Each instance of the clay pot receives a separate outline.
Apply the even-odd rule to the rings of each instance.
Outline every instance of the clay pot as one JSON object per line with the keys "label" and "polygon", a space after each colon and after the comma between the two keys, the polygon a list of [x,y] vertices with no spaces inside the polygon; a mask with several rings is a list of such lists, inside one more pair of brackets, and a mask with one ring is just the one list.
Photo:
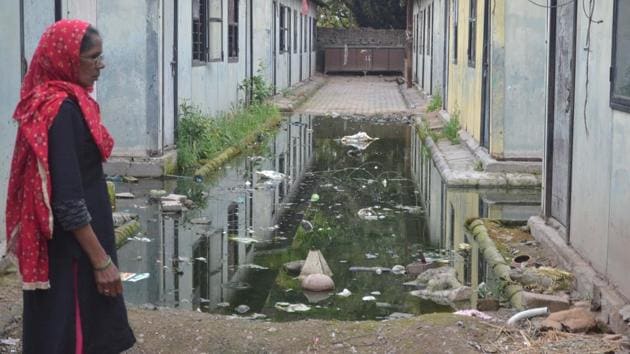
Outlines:
{"label": "clay pot", "polygon": [[512,268],[517,268],[530,266],[533,264],[533,260],[530,256],[526,254],[522,254],[517,256],[512,259],[512,263],[511,264]]}
{"label": "clay pot", "polygon": [[303,290],[318,292],[321,291],[326,291],[334,289],[334,282],[331,277],[323,274],[312,274],[305,277],[302,281],[301,286]]}

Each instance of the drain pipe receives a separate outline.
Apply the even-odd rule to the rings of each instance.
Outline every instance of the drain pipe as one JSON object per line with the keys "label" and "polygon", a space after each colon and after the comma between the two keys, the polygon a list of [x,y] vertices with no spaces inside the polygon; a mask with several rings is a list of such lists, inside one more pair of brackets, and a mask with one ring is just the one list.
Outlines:
{"label": "drain pipe", "polygon": [[522,311],[514,315],[507,321],[507,325],[512,326],[514,325],[521,320],[539,316],[548,315],[549,311],[548,307],[542,307],[540,308],[535,308]]}

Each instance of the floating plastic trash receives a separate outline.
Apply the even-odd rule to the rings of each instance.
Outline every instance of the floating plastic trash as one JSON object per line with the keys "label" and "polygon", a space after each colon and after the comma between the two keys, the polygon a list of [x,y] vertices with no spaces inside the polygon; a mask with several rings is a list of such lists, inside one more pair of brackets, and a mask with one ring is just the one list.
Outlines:
{"label": "floating plastic trash", "polygon": [[378,258],[378,254],[366,253],[365,255],[366,259],[374,259]]}
{"label": "floating plastic trash", "polygon": [[277,181],[285,179],[287,177],[285,174],[275,171],[267,170],[263,170],[261,171],[256,171],[256,174],[263,178],[269,179]]}
{"label": "floating plastic trash", "polygon": [[405,274],[406,270],[406,269],[404,266],[400,265],[395,265],[391,270],[392,273],[398,275]]}
{"label": "floating plastic trash", "polygon": [[146,279],[150,277],[150,273],[131,273],[121,272],[120,275],[122,281],[129,282],[137,282]]}
{"label": "floating plastic trash", "polygon": [[314,195],[313,193],[310,200],[311,202],[315,202],[319,201],[320,198],[318,194],[314,193]]}
{"label": "floating plastic trash", "polygon": [[238,268],[245,268],[259,270],[267,270],[270,268],[254,264],[245,264],[243,265],[239,265]]}
{"label": "floating plastic trash", "polygon": [[195,258],[195,260],[200,261],[206,263],[207,263],[207,259],[203,257],[199,257]]}
{"label": "floating plastic trash", "polygon": [[364,301],[374,301],[377,299],[373,296],[365,296],[361,299]]}
{"label": "floating plastic trash", "polygon": [[380,296],[381,294],[381,292],[379,291],[374,291],[370,293],[371,295],[376,296]]}
{"label": "floating plastic trash", "polygon": [[312,230],[313,228],[313,226],[311,222],[307,220],[302,220],[301,223],[302,228],[307,232]]}
{"label": "floating plastic trash", "polygon": [[311,307],[307,305],[299,303],[295,304],[292,304],[284,302],[277,302],[274,307],[279,310],[291,313],[296,312],[305,312],[311,310]]}
{"label": "floating plastic trash", "polygon": [[350,297],[348,296],[352,295],[351,291],[350,291],[346,288],[345,287],[342,291],[336,294],[337,296],[346,297]]}
{"label": "floating plastic trash", "polygon": [[250,307],[246,305],[240,305],[235,308],[235,311],[239,313],[239,314],[243,314],[249,311],[250,309]]}
{"label": "floating plastic trash", "polygon": [[360,209],[357,213],[360,219],[367,220],[373,221],[371,220],[377,220],[379,217],[377,213],[370,207],[366,208]]}
{"label": "floating plastic trash", "polygon": [[240,243],[247,244],[258,243],[259,241],[253,238],[247,237],[230,237],[229,240],[232,241]]}

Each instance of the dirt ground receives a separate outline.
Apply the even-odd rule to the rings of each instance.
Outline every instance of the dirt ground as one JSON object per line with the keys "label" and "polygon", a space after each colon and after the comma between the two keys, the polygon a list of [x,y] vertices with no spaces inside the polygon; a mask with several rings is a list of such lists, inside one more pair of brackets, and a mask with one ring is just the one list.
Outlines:
{"label": "dirt ground", "polygon": [[[601,336],[579,336],[559,333],[534,339],[526,326],[522,328],[508,328],[504,326],[506,314],[498,315],[496,321],[482,321],[474,318],[448,314],[430,314],[402,320],[351,322],[310,320],[282,323],[251,320],[169,309],[154,310],[129,308],[129,318],[139,343],[127,353],[305,353],[310,352],[391,353],[603,353],[615,348],[615,342],[603,340]],[[16,275],[0,277],[0,340],[21,338],[21,293]],[[20,352],[20,342],[15,345],[0,345],[0,353]]]}

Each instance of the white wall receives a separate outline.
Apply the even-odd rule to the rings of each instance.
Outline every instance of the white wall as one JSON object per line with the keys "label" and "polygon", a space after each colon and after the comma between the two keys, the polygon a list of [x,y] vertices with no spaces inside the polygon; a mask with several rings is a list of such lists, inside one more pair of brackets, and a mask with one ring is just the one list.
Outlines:
{"label": "white wall", "polygon": [[0,84],[0,206],[0,256],[4,254],[6,243],[5,208],[8,179],[16,131],[16,125],[12,119],[13,111],[19,99],[19,93],[21,78],[20,51],[20,27],[19,0],[5,0],[0,3],[0,43],[2,43],[2,50],[0,50],[0,76],[3,80]]}
{"label": "white wall", "polygon": [[[590,57],[583,49],[586,45],[588,22],[582,10],[578,11],[575,92],[574,142],[573,159],[570,239],[573,246],[592,263],[596,270],[608,275],[611,280],[626,296],[630,296],[630,277],[626,274],[630,264],[626,253],[630,248],[630,219],[627,214],[630,209],[630,127],[630,114],[611,109],[609,104],[610,94],[609,71],[611,64],[612,24],[613,2],[596,2],[594,18],[603,22],[590,24]],[[588,88],[586,85],[588,67]]]}

